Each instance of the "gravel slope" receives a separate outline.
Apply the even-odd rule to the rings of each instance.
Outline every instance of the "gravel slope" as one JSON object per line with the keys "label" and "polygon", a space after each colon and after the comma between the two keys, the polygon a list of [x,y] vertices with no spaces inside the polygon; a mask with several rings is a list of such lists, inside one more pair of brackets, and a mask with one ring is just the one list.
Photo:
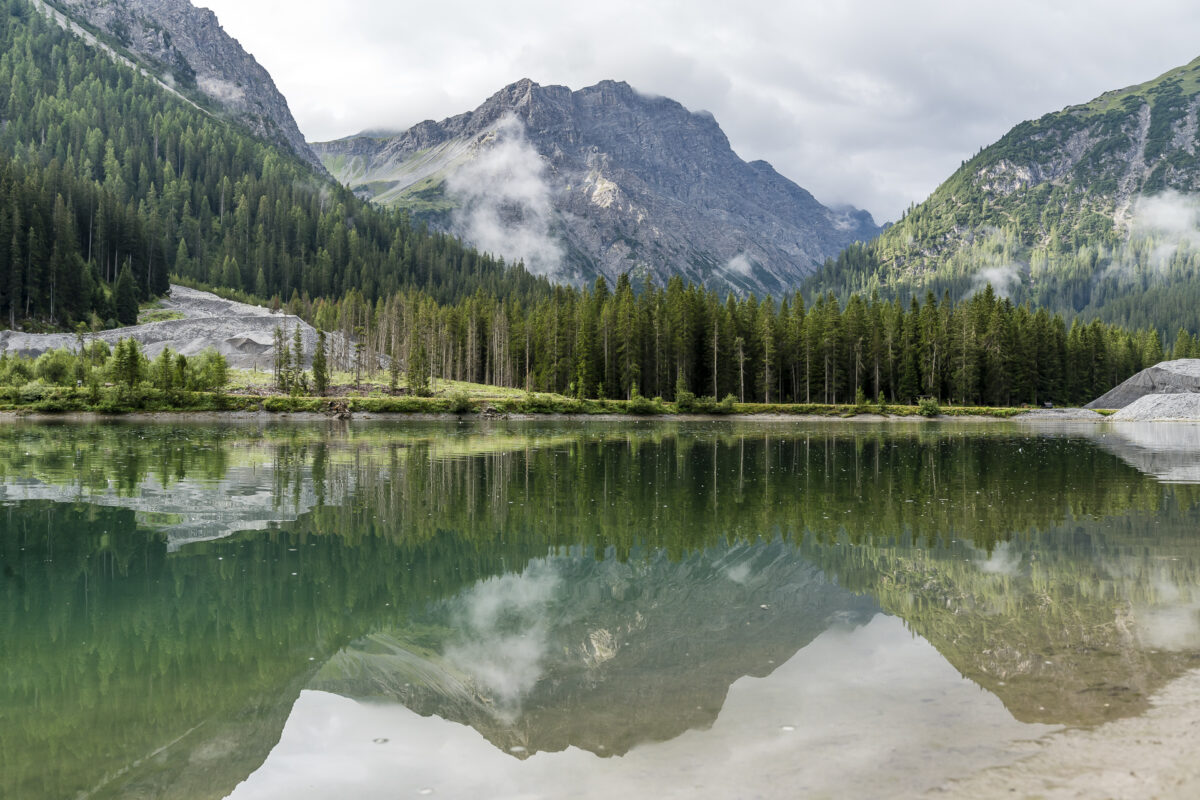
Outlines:
{"label": "gravel slope", "polygon": [[1146,395],[1159,394],[1200,393],[1200,359],[1178,359],[1163,362],[1143,370],[1087,405],[1087,409],[1122,409]]}
{"label": "gravel slope", "polygon": [[1172,394],[1151,394],[1143,396],[1120,410],[1110,418],[1114,421],[1200,421],[1200,393],[1176,393]]}
{"label": "gravel slope", "polygon": [[[289,343],[296,326],[300,327],[304,352],[311,354],[316,344],[316,330],[296,316],[273,312],[269,309],[224,299],[210,293],[172,284],[170,297],[162,304],[165,309],[183,314],[184,318],[103,331],[91,337],[113,345],[120,339],[132,337],[138,341],[149,358],[157,356],[166,345],[188,357],[212,347],[226,357],[231,367],[269,369],[274,359],[274,330],[280,326],[287,332]],[[75,346],[75,336],[70,334],[30,334],[13,331],[0,331],[0,350],[35,357],[49,350]]]}

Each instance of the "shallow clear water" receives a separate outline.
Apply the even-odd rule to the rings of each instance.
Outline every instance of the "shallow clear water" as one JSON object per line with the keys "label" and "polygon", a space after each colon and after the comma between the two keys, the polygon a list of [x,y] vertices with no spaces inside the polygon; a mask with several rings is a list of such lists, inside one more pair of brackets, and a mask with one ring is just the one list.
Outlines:
{"label": "shallow clear water", "polygon": [[1056,730],[1139,714],[1157,689],[1200,663],[1200,450],[1194,428],[1142,426],[1024,428],[1016,424],[564,423],[396,424],[391,423],[260,425],[7,425],[0,439],[0,797],[612,797],[864,797],[912,794],[1027,753],[1030,740]]}

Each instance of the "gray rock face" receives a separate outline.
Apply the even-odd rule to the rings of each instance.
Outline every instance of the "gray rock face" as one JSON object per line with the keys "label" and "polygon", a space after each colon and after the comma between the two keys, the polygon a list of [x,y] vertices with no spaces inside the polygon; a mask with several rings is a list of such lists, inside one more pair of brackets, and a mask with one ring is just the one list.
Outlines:
{"label": "gray rock face", "polygon": [[675,273],[718,289],[776,293],[791,287],[851,242],[872,238],[879,230],[867,212],[850,208],[830,209],[761,160],[749,164],[737,156],[713,116],[691,111],[671,99],[642,96],[626,83],[607,81],[577,91],[524,80],[502,89],[476,110],[438,122],[425,121],[395,136],[364,135],[313,146],[334,177],[375,201],[410,208],[485,250],[524,260],[531,270],[582,284],[601,274],[611,280],[628,271],[636,278],[649,274],[661,283]]}
{"label": "gray rock face", "polygon": [[1088,404],[1085,408],[1092,409],[1122,409],[1147,395],[1162,395],[1192,393],[1200,393],[1200,359],[1178,359],[1172,361],[1162,362],[1140,372],[1105,394]]}
{"label": "gray rock face", "polygon": [[320,171],[324,169],[300,132],[286,101],[265,69],[223,30],[212,10],[194,7],[188,0],[58,0],[56,5],[74,19],[99,30],[146,64],[152,73],[184,93],[194,90],[206,96],[261,138],[284,147]]}

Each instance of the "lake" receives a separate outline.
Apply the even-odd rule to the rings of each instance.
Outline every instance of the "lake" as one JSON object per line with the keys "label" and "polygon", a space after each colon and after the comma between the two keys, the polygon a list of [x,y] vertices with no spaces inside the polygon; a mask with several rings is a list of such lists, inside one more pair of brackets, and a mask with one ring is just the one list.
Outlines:
{"label": "lake", "polygon": [[1200,663],[1200,434],[1188,426],[807,422],[358,422],[5,424],[0,430],[0,794],[4,798],[180,798],[883,797],[917,794],[1028,754],[1039,737],[1144,714],[1156,692]]}

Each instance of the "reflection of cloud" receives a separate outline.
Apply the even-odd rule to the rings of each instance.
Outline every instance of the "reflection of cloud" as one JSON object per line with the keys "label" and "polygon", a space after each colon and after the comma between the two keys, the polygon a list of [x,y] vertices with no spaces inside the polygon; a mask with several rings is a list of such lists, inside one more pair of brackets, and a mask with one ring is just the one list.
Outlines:
{"label": "reflection of cloud", "polygon": [[1134,610],[1139,638],[1144,646],[1170,652],[1182,652],[1200,649],[1200,601],[1166,607],[1142,608]]}
{"label": "reflection of cloud", "polygon": [[980,571],[989,574],[994,574],[1015,577],[1020,573],[1022,558],[1021,553],[1009,542],[1000,542],[986,559],[981,558],[977,561]]}
{"label": "reflection of cloud", "polygon": [[733,582],[739,584],[745,584],[751,573],[751,566],[749,562],[744,561],[726,569],[725,573],[727,578]]}
{"label": "reflection of cloud", "polygon": [[1138,635],[1144,646],[1171,652],[1179,652],[1200,649],[1200,601],[1191,596],[1190,590],[1181,588],[1164,570],[1153,581],[1152,595],[1155,605],[1135,609]]}
{"label": "reflection of cloud", "polygon": [[542,664],[548,644],[547,606],[555,598],[561,578],[547,562],[536,562],[520,575],[509,574],[482,582],[456,600],[452,618],[458,630],[456,638],[445,647],[445,658],[468,675],[501,706],[511,710],[536,684],[542,674]]}
{"label": "reflection of cloud", "polygon": [[552,191],[544,176],[545,162],[526,138],[523,123],[509,113],[501,119],[488,139],[480,147],[476,157],[448,177],[445,187],[457,206],[452,216],[452,230],[480,250],[500,256],[511,262],[522,261],[531,272],[544,275],[556,273],[561,267],[563,252],[561,245],[549,232],[553,216]]}

